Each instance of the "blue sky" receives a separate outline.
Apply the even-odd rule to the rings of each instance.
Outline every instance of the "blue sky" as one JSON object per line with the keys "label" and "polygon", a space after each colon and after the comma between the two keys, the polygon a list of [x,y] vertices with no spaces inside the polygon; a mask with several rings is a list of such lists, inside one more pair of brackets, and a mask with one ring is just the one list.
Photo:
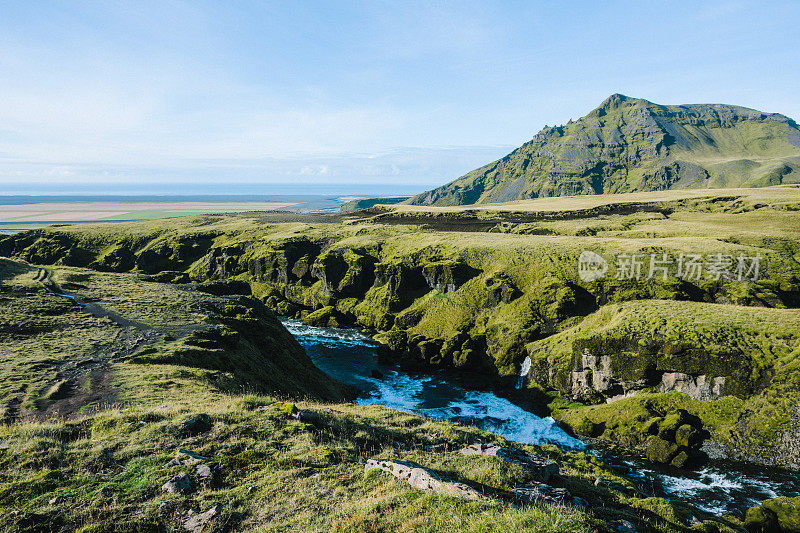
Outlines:
{"label": "blue sky", "polygon": [[0,192],[99,190],[113,193],[139,187],[151,192],[171,187],[189,192],[249,190],[271,183],[311,193],[321,183],[378,189],[421,189],[441,184],[498,157],[531,138],[540,128],[583,116],[614,91],[663,103],[732,103],[800,118],[800,3],[727,1],[693,2],[410,2],[406,1],[322,2],[31,1],[0,1]]}

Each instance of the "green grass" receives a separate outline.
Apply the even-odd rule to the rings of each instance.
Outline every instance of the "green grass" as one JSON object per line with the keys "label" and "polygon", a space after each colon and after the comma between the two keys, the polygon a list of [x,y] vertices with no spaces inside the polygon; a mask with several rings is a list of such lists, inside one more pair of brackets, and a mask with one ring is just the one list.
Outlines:
{"label": "green grass", "polygon": [[[396,206],[350,216],[341,223],[277,222],[270,215],[198,216],[161,221],[57,227],[0,239],[0,255],[52,265],[53,280],[125,319],[151,327],[159,335],[144,340],[132,328],[121,328],[106,319],[96,319],[41,287],[35,279],[40,270],[17,261],[0,260],[5,324],[2,340],[12,350],[0,366],[0,390],[7,419],[36,413],[53,405],[47,394],[61,379],[62,365],[93,358],[98,350],[110,354],[113,393],[120,403],[172,426],[200,409],[233,422],[225,426],[239,436],[189,442],[233,468],[231,482],[210,495],[173,505],[156,489],[166,476],[149,454],[178,446],[179,438],[138,432],[114,434],[121,450],[133,450],[114,467],[128,474],[114,484],[116,497],[76,510],[71,523],[103,523],[120,518],[165,520],[174,526],[187,508],[204,509],[219,501],[238,525],[286,523],[305,530],[490,529],[494,523],[513,529],[588,530],[625,517],[645,530],[676,531],[679,512],[648,494],[610,495],[615,505],[588,516],[549,509],[456,502],[414,492],[401,483],[360,474],[366,457],[393,455],[413,459],[471,482],[507,489],[520,473],[457,457],[392,446],[403,415],[374,408],[333,406],[345,415],[347,429],[319,429],[312,420],[275,425],[269,415],[237,402],[268,403],[274,399],[297,401],[326,389],[329,398],[344,392],[318,375],[303,375],[307,360],[284,356],[289,342],[261,304],[201,293],[184,286],[142,281],[142,272],[181,271],[195,282],[229,278],[249,283],[254,295],[274,309],[298,316],[315,312],[354,321],[425,368],[447,366],[482,376],[489,383],[512,383],[529,353],[536,360],[524,391],[569,427],[604,426],[601,438],[633,449],[641,445],[641,425],[655,416],[682,408],[699,416],[712,437],[730,456],[769,463],[794,460],[788,447],[800,394],[797,299],[800,283],[800,188],[783,186],[747,190],[639,193],[623,198],[608,197],[547,199],[476,209]],[[608,404],[584,405],[564,396],[575,347],[585,342],[621,348],[613,353],[620,375],[633,375],[650,363],[663,370],[725,375],[733,386],[728,396],[712,401],[693,400],[682,394],[648,392]],[[577,276],[577,257],[590,249],[609,259],[620,253],[761,254],[763,269],[759,282],[616,281],[613,269],[602,283],[583,283]],[[389,272],[416,268],[419,275],[449,281],[458,267],[467,267],[472,277],[454,291],[440,292],[424,286],[406,300],[388,284],[359,288],[355,294],[336,294],[340,288],[356,286],[370,260]],[[612,475],[587,459],[542,449],[537,452],[558,456],[571,489],[595,499],[591,477]],[[68,470],[54,481],[32,470],[0,479],[27,494],[51,494],[84,475]],[[414,417],[400,441],[442,431],[454,440],[491,437]],[[328,287],[318,276],[288,283],[265,276],[274,264],[282,274],[306,269],[332,276]],[[12,425],[9,440],[22,448],[32,427],[61,432],[61,421],[46,425]],[[128,411],[113,410],[89,418],[89,399],[74,412],[88,420],[125,419]],[[448,223],[467,220],[488,222],[476,231],[445,231]],[[295,263],[292,252],[301,240],[318,244],[317,251]],[[24,512],[54,515],[37,495]],[[104,478],[78,493],[84,503],[109,480]],[[491,299],[503,285],[514,288],[512,301]],[[88,444],[79,439],[63,445],[81,455]],[[103,382],[94,378],[77,382],[91,391]],[[329,414],[324,405],[313,403],[299,407]],[[284,339],[267,350],[258,339]],[[112,442],[102,430],[96,433],[97,442]],[[239,398],[245,391],[271,395]],[[161,515],[155,510],[165,501],[170,507]],[[631,213],[626,202],[638,202]]]}
{"label": "green grass", "polygon": [[612,95],[601,106],[574,122],[555,127],[546,127],[529,141],[502,158],[472,171],[442,186],[415,196],[407,202],[418,205],[456,206],[462,204],[483,204],[529,198],[661,190],[666,188],[685,189],[737,187],[758,187],[800,182],[800,149],[789,142],[789,136],[798,134],[797,125],[783,117],[766,114],[735,106],[705,105],[661,106],[641,99]]}
{"label": "green grass", "polygon": [[[301,403],[302,421],[289,420],[270,397],[249,395],[229,397],[217,396],[201,410],[212,418],[210,431],[191,437],[181,437],[181,422],[199,414],[197,407],[134,407],[124,410],[110,410],[71,422],[26,423],[0,427],[0,522],[10,526],[26,523],[32,528],[113,530],[116,524],[137,521],[155,531],[180,527],[190,509],[204,510],[216,504],[222,509],[214,527],[233,530],[366,531],[611,531],[620,520],[629,520],[642,530],[679,531],[685,522],[684,508],[637,492],[629,480],[614,473],[596,458],[577,452],[563,452],[554,447],[526,447],[527,451],[558,460],[562,473],[552,482],[596,503],[587,513],[550,505],[515,506],[504,502],[469,502],[413,490],[407,484],[384,473],[363,474],[367,458],[399,458],[416,461],[457,480],[500,492],[532,478],[528,470],[494,457],[464,457],[456,451],[464,444],[498,438],[475,429],[443,423],[379,407]],[[181,447],[204,455],[217,472],[214,487],[202,488],[192,466],[163,467]],[[163,494],[159,489],[175,472],[188,472],[198,490],[187,496]],[[451,451],[424,452],[423,444],[447,442]],[[595,486],[594,481],[599,477],[619,490]],[[48,502],[58,495],[62,500],[55,505]]]}
{"label": "green grass", "polygon": [[37,281],[41,270],[20,262],[0,259],[0,297],[4,305],[0,319],[0,394],[3,418],[34,415],[45,409],[66,385],[65,376],[71,376],[69,385],[90,395],[94,381],[85,370],[104,363],[112,364],[112,374],[145,361],[119,385],[134,397],[155,389],[147,384],[156,380],[157,369],[173,369],[166,374],[180,374],[175,368],[190,361],[196,377],[219,388],[241,391],[246,387],[260,387],[265,391],[337,398],[344,398],[343,389],[314,368],[297,343],[262,304],[247,301],[231,302],[199,292],[180,289],[171,285],[143,282],[134,274],[112,274],[71,267],[51,268],[51,279],[61,287],[135,325],[121,328],[113,319],[93,316],[65,298],[58,296]]}

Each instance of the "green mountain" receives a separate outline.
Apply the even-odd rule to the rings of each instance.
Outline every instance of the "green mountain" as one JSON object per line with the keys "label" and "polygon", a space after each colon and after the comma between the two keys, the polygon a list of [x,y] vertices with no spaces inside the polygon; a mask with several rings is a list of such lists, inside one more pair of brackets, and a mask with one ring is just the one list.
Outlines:
{"label": "green mountain", "polygon": [[541,197],[689,188],[751,187],[800,182],[800,130],[796,122],[785,116],[736,106],[719,104],[661,105],[615,93],[585,117],[562,126],[546,127],[531,140],[501,159],[477,169],[445,185],[413,197],[408,203],[419,205],[452,205],[489,203]]}

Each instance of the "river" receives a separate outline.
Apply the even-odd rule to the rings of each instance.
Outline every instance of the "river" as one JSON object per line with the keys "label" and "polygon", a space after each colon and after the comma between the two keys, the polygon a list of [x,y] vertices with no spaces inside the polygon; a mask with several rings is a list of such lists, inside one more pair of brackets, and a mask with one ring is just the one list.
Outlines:
{"label": "river", "polygon": [[800,482],[796,473],[774,468],[761,467],[726,461],[712,461],[697,470],[667,468],[636,458],[610,456],[567,434],[549,417],[541,418],[507,399],[486,391],[471,390],[459,384],[452,374],[442,371],[423,373],[406,372],[396,365],[378,363],[373,340],[355,329],[335,329],[306,326],[297,320],[285,319],[283,323],[305,348],[317,367],[340,381],[356,387],[361,391],[356,402],[363,405],[380,405],[441,420],[449,420],[476,426],[514,441],[527,444],[551,443],[567,448],[585,450],[603,457],[606,461],[628,469],[630,474],[653,488],[654,492],[668,498],[684,501],[715,515],[732,514],[742,517],[748,508],[768,498],[800,495]]}

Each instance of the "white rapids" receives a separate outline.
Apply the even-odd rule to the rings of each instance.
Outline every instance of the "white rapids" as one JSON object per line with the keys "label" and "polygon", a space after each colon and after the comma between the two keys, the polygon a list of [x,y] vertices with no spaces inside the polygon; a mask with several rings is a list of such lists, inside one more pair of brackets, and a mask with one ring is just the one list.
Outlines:
{"label": "white rapids", "polygon": [[[555,444],[562,447],[603,455],[602,451],[589,449],[585,443],[568,435],[549,417],[542,418],[491,392],[470,390],[454,382],[452,375],[442,371],[423,373],[406,372],[396,365],[378,363],[375,349],[377,343],[354,328],[335,329],[306,326],[298,320],[286,319],[282,322],[305,349],[317,367],[340,381],[357,387],[361,392],[356,402],[362,405],[380,405],[441,420],[448,420],[475,426],[514,441],[529,444]],[[631,475],[645,483],[658,485],[668,497],[682,500],[715,515],[730,513],[741,515],[751,506],[778,495],[794,496],[800,493],[800,483],[796,475],[775,469],[760,468],[732,463],[712,463],[698,471],[665,468],[639,459],[608,456],[608,462],[624,465]],[[531,358],[526,358],[521,365],[517,387],[521,387],[532,366]]]}

